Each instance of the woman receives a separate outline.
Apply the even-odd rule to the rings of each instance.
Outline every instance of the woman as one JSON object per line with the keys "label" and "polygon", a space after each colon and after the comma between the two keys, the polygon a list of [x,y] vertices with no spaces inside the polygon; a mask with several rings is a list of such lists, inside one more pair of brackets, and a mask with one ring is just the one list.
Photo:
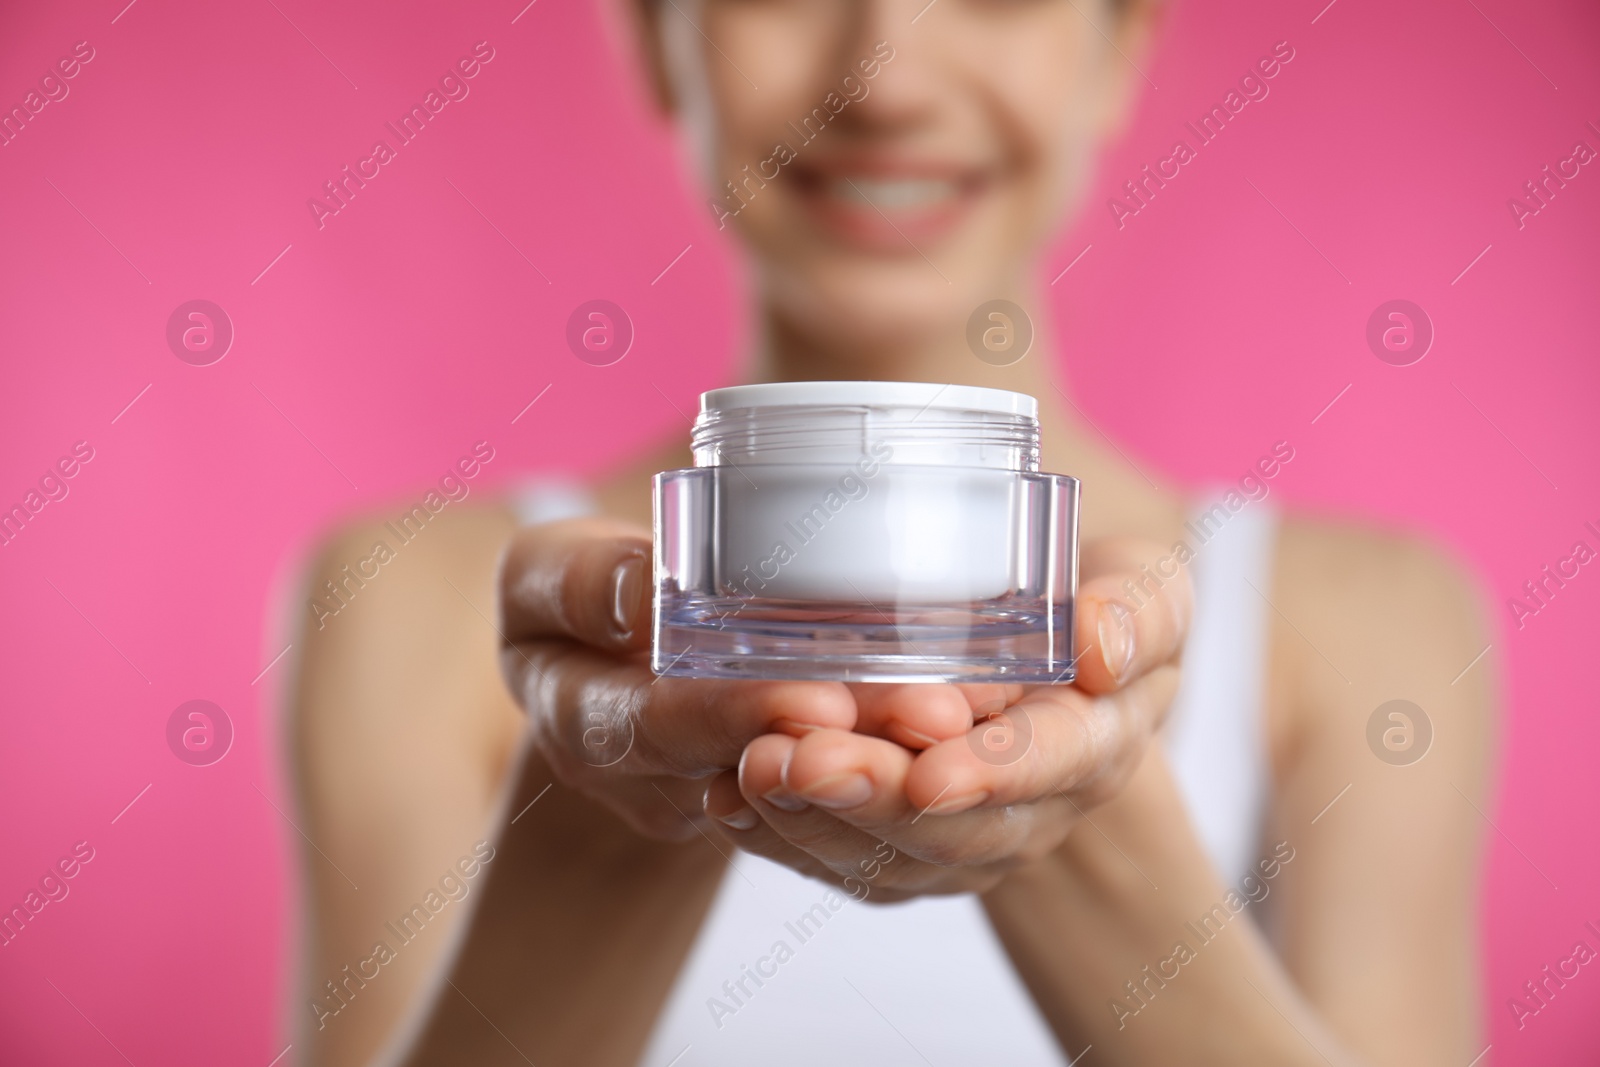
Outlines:
{"label": "woman", "polygon": [[[1123,118],[1154,5],[1060,0],[644,0],[631,12],[660,103],[685,131],[720,224],[738,234],[755,264],[762,344],[744,373],[748,381],[893,379],[995,386],[1039,397],[1045,469],[1074,473],[1085,485],[1078,683],[1039,689],[654,680],[640,660],[648,620],[649,474],[690,464],[682,443],[662,450],[576,500],[546,489],[496,507],[449,509],[336,622],[306,634],[292,720],[310,880],[309,948],[298,1043],[312,1063],[562,1063],[1069,1062],[1213,1062],[1466,1064],[1479,1054],[1474,901],[1491,720],[1489,669],[1460,672],[1485,644],[1469,584],[1429,547],[1332,525],[1276,517],[1265,502],[1224,508],[1200,545],[1184,531],[1195,504],[1149,484],[1101,442],[1054,383],[1035,258],[1087,181],[1093,149]],[[975,358],[964,337],[969,314],[996,297],[1029,309],[1039,340],[1025,360],[1000,368]],[[1416,703],[1435,727],[1426,760],[1397,767],[1368,744],[1374,711],[1395,697]],[[1029,757],[1002,768],[976,758],[966,736],[997,699],[1033,725]],[[331,541],[310,575],[316,588],[369,549],[376,528],[357,525]],[[628,739],[622,760],[593,758],[594,730]],[[1253,491],[1293,450],[1283,442],[1242,484]],[[1423,725],[1406,714],[1377,724],[1405,736]],[[1182,540],[1194,550],[1173,579],[1172,552]]]}

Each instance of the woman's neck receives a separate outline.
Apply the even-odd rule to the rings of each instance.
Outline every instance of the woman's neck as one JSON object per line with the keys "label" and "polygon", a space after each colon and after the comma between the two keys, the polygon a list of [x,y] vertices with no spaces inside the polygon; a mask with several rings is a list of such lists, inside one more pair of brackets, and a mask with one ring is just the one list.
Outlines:
{"label": "woman's neck", "polygon": [[[1044,404],[1051,395],[1060,401],[1050,369],[1057,365],[1052,352],[1050,324],[1035,317],[1032,324],[1033,344],[1025,357],[1009,366],[997,366],[979,359],[968,345],[963,326],[911,335],[892,342],[824,337],[805,323],[770,308],[764,309],[758,355],[749,373],[751,381],[833,380],[925,381],[1006,389],[1033,394]],[[1042,306],[1038,301],[1013,301],[1025,307]]]}

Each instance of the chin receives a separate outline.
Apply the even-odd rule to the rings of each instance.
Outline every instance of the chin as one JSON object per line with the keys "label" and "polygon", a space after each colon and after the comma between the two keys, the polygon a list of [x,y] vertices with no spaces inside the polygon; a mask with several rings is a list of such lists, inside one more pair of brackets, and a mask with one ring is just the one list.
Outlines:
{"label": "chin", "polygon": [[1026,212],[1013,200],[995,195],[981,199],[960,219],[908,249],[905,235],[858,234],[847,227],[824,225],[829,219],[806,215],[780,196],[755,204],[742,220],[742,234],[758,266],[762,287],[772,307],[801,333],[843,349],[888,348],[943,342],[964,336],[968,319],[980,305],[995,298],[1014,296],[1026,282],[1026,264],[1034,253],[1029,235],[1038,232],[1041,212]]}
{"label": "chin", "polygon": [[923,260],[866,263],[829,257],[824,261],[781,267],[768,264],[763,273],[771,301],[796,328],[817,340],[844,348],[891,348],[962,334],[972,310],[991,297],[991,287],[942,267],[948,282]]}

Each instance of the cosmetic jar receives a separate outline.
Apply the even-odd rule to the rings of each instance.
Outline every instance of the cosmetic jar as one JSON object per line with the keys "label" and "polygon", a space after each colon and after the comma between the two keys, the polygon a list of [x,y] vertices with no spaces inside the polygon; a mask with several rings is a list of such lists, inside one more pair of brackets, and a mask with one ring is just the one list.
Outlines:
{"label": "cosmetic jar", "polygon": [[1077,479],[1040,472],[1037,401],[1025,394],[977,387],[903,382],[793,382],[732,387],[704,393],[692,433],[694,468],[659,473],[654,480],[655,577],[652,666],[657,674],[686,677],[1052,683],[1072,681],[1072,614],[1077,578]]}

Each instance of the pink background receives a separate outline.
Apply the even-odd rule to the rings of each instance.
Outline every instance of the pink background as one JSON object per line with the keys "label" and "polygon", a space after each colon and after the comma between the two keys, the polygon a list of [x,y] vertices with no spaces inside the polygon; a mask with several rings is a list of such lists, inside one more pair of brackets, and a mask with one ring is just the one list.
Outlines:
{"label": "pink background", "polygon": [[[96,857],[0,956],[0,1060],[48,1064],[269,1063],[286,1045],[282,1002],[294,933],[297,836],[286,820],[277,705],[294,653],[262,673],[290,640],[288,580],[311,541],[340,516],[412,495],[483,438],[498,451],[473,493],[546,469],[588,472],[682,427],[697,392],[724,382],[746,335],[737,262],[678,179],[669,142],[618,67],[596,7],[572,0],[521,0],[424,5],[186,2],[9,4],[0,24],[0,103],[9,109],[79,39],[97,55],[0,155],[0,506],[11,507],[80,439],[96,456],[0,555],[2,903],[8,910],[75,841],[89,840]],[[1600,568],[1588,568],[1519,633],[1504,601],[1600,520],[1595,332],[1600,166],[1589,165],[1519,232],[1505,202],[1581,138],[1600,149],[1599,16],[1591,3],[1336,1],[1192,0],[1175,6],[1134,127],[1104,162],[1100,189],[1049,260],[1049,277],[1093,246],[1053,288],[1075,398],[1142,466],[1188,485],[1236,477],[1277,438],[1293,442],[1297,459],[1272,485],[1280,503],[1355,515],[1437,536],[1482,575],[1507,704],[1484,909],[1493,1058],[1505,1063],[1593,1062],[1600,1052],[1600,974],[1587,969],[1519,1033],[1505,1002],[1600,919],[1594,648],[1600,636]],[[1259,57],[1286,38],[1298,55],[1229,129],[1120,232],[1104,205],[1110,190],[1157,157]],[[481,39],[497,55],[422,135],[319,232],[305,202]],[[568,313],[596,296],[621,303],[638,329],[632,353],[608,369],[579,363],[562,341]],[[1425,307],[1438,333],[1428,357],[1405,369],[1379,363],[1363,341],[1370,311],[1397,296]],[[164,342],[167,316],[194,297],[221,304],[238,332],[227,358],[205,368],[179,362]],[[227,757],[207,768],[180,763],[164,740],[171,710],[196,697],[225,707],[237,733]]]}

